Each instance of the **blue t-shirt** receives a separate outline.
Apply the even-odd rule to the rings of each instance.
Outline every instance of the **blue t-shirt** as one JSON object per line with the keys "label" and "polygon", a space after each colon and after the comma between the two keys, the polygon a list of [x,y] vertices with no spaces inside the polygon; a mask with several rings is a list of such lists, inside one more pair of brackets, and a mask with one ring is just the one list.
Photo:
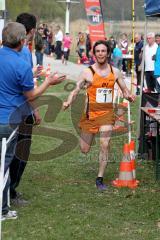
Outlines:
{"label": "blue t-shirt", "polygon": [[27,102],[27,98],[23,95],[23,92],[32,90],[34,88],[33,75],[32,70],[30,64],[23,60],[21,53],[7,47],[0,48],[0,124],[7,124],[11,123],[16,124],[20,123],[23,117],[28,115],[32,112],[30,106]]}
{"label": "blue t-shirt", "polygon": [[159,44],[156,52],[156,54],[154,66],[154,75],[156,78],[160,77],[160,46]]}
{"label": "blue t-shirt", "polygon": [[113,57],[117,57],[122,58],[122,50],[120,48],[116,47],[115,49],[114,47],[113,53]]}
{"label": "blue t-shirt", "polygon": [[30,64],[31,68],[33,68],[33,64],[32,55],[30,51],[27,46],[24,45],[20,53],[23,59]]}

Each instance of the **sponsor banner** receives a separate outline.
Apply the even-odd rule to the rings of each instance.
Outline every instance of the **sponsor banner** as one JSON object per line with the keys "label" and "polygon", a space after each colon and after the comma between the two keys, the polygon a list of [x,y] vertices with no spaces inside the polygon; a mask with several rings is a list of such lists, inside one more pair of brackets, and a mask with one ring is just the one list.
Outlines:
{"label": "sponsor banner", "polygon": [[92,44],[98,40],[104,40],[106,38],[105,35],[104,24],[102,10],[100,0],[84,0],[85,8],[87,16],[88,24],[89,29],[90,37]]}

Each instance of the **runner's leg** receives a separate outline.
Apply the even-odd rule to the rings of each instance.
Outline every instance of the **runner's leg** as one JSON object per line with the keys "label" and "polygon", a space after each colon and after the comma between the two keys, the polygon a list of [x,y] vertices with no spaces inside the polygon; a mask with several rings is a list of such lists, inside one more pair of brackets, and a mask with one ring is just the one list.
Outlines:
{"label": "runner's leg", "polygon": [[108,158],[108,147],[112,131],[113,126],[111,125],[104,125],[106,126],[101,126],[100,129],[100,144],[99,161],[99,166],[98,177],[103,177],[105,169],[107,164]]}
{"label": "runner's leg", "polygon": [[89,152],[91,146],[94,136],[94,134],[90,133],[86,133],[82,132],[80,138],[80,146],[81,152],[85,154]]}

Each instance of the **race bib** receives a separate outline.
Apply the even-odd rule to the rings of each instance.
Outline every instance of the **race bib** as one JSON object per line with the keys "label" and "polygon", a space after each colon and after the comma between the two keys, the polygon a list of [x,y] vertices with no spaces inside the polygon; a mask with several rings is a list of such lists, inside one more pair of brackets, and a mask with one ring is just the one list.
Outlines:
{"label": "race bib", "polygon": [[96,93],[96,102],[99,103],[112,103],[112,89],[102,88],[97,88]]}

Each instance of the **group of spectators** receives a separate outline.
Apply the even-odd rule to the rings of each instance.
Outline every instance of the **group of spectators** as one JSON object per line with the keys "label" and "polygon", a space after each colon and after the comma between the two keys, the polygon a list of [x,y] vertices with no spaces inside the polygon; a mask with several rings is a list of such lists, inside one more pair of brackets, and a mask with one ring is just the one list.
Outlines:
{"label": "group of spectators", "polygon": [[[35,108],[34,100],[44,92],[51,85],[55,85],[61,82],[65,79],[65,76],[57,76],[57,74],[50,74],[43,82],[40,86],[37,86],[33,80],[33,74],[32,70],[33,66],[29,43],[32,42],[36,28],[36,18],[34,15],[27,13],[23,13],[17,16],[16,22],[9,22],[4,28],[2,32],[2,46],[0,49],[0,70],[1,74],[0,89],[0,150],[1,153],[2,141],[3,138],[9,138],[14,129],[16,130],[15,134],[7,146],[7,150],[5,156],[4,172],[6,173],[9,168],[10,173],[8,177],[3,191],[2,220],[11,219],[17,219],[17,212],[10,209],[8,198],[8,192],[10,189],[11,206],[16,205],[21,206],[28,203],[23,197],[23,196],[16,191],[19,184],[28,160],[30,151],[32,130],[33,124],[39,124],[41,120],[39,113]],[[43,31],[39,27],[38,31]],[[41,59],[40,55],[37,56]]]}
{"label": "group of spectators", "polygon": [[88,31],[84,32],[86,33],[82,32],[79,32],[78,35],[76,47],[78,48],[76,50],[78,54],[78,63],[89,65],[92,65],[95,61],[92,51],[92,47],[90,37],[90,35]]}
{"label": "group of spectators", "polygon": [[[117,68],[123,71],[128,73],[131,72],[131,59],[133,58],[128,58],[128,59],[123,56],[127,55],[131,55],[134,49],[134,59],[135,69],[137,81],[137,89],[136,94],[139,95],[140,93],[141,76],[142,66],[142,59],[144,48],[144,40],[143,36],[139,33],[136,33],[135,35],[134,42],[134,46],[132,42],[132,40],[130,44],[126,34],[122,34],[122,36],[120,40],[116,41],[112,35],[108,41],[108,42],[112,50],[111,59],[111,64]],[[147,90],[145,91],[152,92],[160,92],[160,34],[156,34],[152,32],[151,32],[147,34],[146,43],[147,41],[147,43],[145,47],[144,62],[144,67],[145,79]]]}
{"label": "group of spectators", "polygon": [[[111,49],[110,63],[117,68],[126,72],[128,71],[127,67],[127,63],[126,60],[123,59],[123,54],[126,54],[130,52],[130,48],[129,43],[127,37],[128,36],[124,33],[119,41],[116,41],[112,35],[108,40],[106,40],[109,45]],[[92,51],[92,47],[90,37],[90,35],[87,30],[86,33],[81,32],[80,31],[78,35],[77,46],[77,50],[80,61],[80,63],[87,64],[93,64],[95,59],[94,59]]]}
{"label": "group of spectators", "polygon": [[[69,58],[72,39],[69,33],[64,34],[59,25],[57,25],[53,32],[53,26],[47,26],[47,24],[39,24],[36,31],[34,39],[35,53],[37,61],[37,65],[43,65],[43,59],[44,53],[51,57],[54,53],[57,59],[61,59],[63,64],[64,62],[66,65]],[[111,48],[110,62],[112,65],[125,73],[131,73],[131,59],[124,58],[124,55],[131,55],[134,48],[134,58],[135,68],[137,80],[137,96],[140,92],[141,75],[142,63],[141,65],[142,60],[144,40],[142,35],[139,33],[135,33],[134,44],[133,46],[133,40],[129,41],[127,34],[123,33],[117,41],[112,35],[107,41]],[[160,71],[159,67],[160,59],[160,49],[159,45],[160,41],[160,34],[148,33],[147,36],[147,44],[145,48],[145,68],[144,66],[146,84],[148,91],[155,92],[153,91],[160,92]],[[88,65],[92,65],[95,61],[92,51],[90,36],[89,32],[87,31],[85,32],[79,32],[77,37],[76,50],[78,54],[78,63],[80,63]],[[31,50],[31,45],[29,41],[28,45]]]}
{"label": "group of spectators", "polygon": [[69,58],[71,44],[72,42],[72,40],[69,33],[67,33],[64,35],[59,25],[56,26],[55,32],[54,33],[52,27],[48,28],[49,27],[45,24],[40,24],[37,29],[34,40],[35,48],[35,53],[38,65],[43,65],[43,55],[45,54],[52,57],[53,53],[56,55],[56,59],[62,59],[62,62],[66,64]]}
{"label": "group of spectators", "polygon": [[131,55],[134,47],[131,39],[131,41],[130,42],[126,33],[124,33],[119,37],[121,38],[117,40],[116,41],[112,35],[108,41],[108,42],[111,47],[112,51],[111,57],[111,61],[112,65],[121,70],[125,73],[130,74],[131,72]]}
{"label": "group of spectators", "polygon": [[34,39],[35,53],[38,65],[43,65],[43,56],[44,54],[48,55],[52,55],[55,50],[54,41],[54,36],[53,32],[52,27],[48,27],[47,24],[39,24],[36,30],[36,31]]}
{"label": "group of spectators", "polygon": [[134,48],[135,60],[135,64],[137,79],[137,96],[140,92],[141,75],[142,67],[142,61],[143,49],[144,49],[144,69],[147,92],[160,92],[160,83],[159,79],[160,75],[160,34],[156,34],[153,32],[148,32],[146,38],[146,43],[145,50],[143,47],[144,44],[143,41],[141,34],[137,33],[135,35],[135,44]]}

